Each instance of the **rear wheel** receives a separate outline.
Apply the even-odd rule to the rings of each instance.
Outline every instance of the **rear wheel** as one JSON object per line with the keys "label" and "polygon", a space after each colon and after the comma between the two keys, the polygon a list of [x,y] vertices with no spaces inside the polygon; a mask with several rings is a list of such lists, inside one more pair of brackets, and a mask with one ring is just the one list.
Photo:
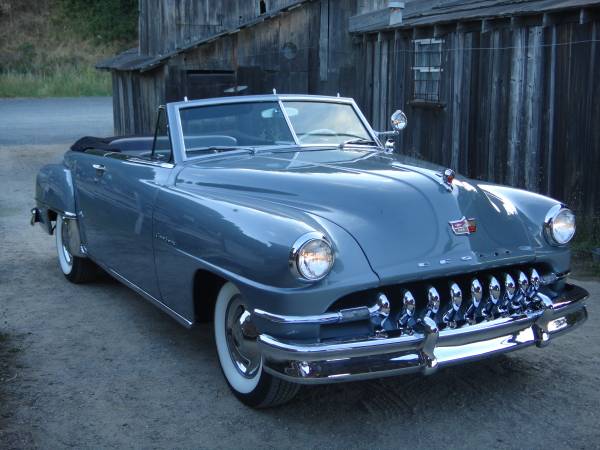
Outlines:
{"label": "rear wheel", "polygon": [[299,390],[299,385],[291,383],[274,377],[263,371],[262,358],[256,342],[257,332],[250,320],[251,314],[245,305],[244,300],[239,291],[233,284],[228,282],[221,289],[218,295],[215,307],[214,328],[216,347],[222,371],[231,389],[236,397],[245,404],[252,407],[261,408],[276,406],[290,401]]}
{"label": "rear wheel", "polygon": [[62,272],[67,279],[74,283],[83,283],[93,280],[97,274],[97,267],[93,262],[86,258],[77,257],[73,255],[69,247],[70,237],[70,226],[77,226],[73,220],[64,220],[60,214],[57,215],[55,234],[56,238],[56,245],[59,263]]}

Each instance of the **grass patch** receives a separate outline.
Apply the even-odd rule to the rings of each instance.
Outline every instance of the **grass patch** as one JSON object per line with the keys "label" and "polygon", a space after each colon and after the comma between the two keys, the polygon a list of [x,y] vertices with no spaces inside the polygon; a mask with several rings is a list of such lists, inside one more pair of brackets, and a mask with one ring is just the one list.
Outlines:
{"label": "grass patch", "polygon": [[42,97],[107,96],[112,94],[110,73],[97,71],[94,66],[99,61],[135,45],[137,2],[132,0],[38,0],[34,2],[21,0],[0,0],[0,97]]}
{"label": "grass patch", "polygon": [[98,71],[89,66],[63,66],[51,71],[38,73],[34,72],[22,72],[10,71],[0,74],[0,97],[67,97],[90,96],[111,96],[111,78],[109,73]]}

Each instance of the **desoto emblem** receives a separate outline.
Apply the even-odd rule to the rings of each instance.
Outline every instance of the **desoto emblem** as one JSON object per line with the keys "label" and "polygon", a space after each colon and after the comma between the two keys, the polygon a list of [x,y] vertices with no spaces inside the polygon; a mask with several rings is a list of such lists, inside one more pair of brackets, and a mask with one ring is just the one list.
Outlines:
{"label": "desoto emblem", "polygon": [[475,218],[470,218],[468,219],[464,217],[462,219],[455,221],[450,221],[449,223],[451,227],[453,232],[457,235],[468,235],[476,232],[477,228]]}

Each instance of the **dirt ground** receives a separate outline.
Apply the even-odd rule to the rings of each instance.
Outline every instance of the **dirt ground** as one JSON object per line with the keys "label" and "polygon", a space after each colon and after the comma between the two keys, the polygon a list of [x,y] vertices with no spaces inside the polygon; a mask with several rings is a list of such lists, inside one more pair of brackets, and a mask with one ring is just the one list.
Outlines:
{"label": "dirt ground", "polygon": [[590,291],[588,322],[573,332],[554,341],[545,349],[532,348],[481,362],[443,370],[430,377],[410,376],[304,389],[293,403],[276,409],[255,411],[242,406],[229,392],[219,368],[209,327],[186,330],[119,283],[107,279],[90,285],[71,285],[59,271],[53,239],[27,224],[33,200],[34,176],[41,164],[60,160],[64,145],[2,145],[0,140],[0,448],[124,447],[129,448],[279,448],[283,447],[356,448],[599,448],[600,358],[600,281],[586,280],[579,283]]}

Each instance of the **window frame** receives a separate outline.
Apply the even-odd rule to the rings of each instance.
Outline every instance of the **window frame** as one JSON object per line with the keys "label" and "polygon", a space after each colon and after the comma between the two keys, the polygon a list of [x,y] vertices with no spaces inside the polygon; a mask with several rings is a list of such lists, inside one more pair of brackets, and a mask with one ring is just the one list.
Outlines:
{"label": "window frame", "polygon": [[[443,49],[444,39],[431,37],[429,38],[413,39],[414,51],[413,65],[411,68],[413,72],[412,80],[413,86],[412,98],[411,103],[416,104],[442,105],[441,98],[441,78],[444,71],[443,66]],[[418,80],[417,77],[421,73],[431,74],[436,73],[440,75],[437,80]],[[417,65],[419,56],[423,56],[425,52],[429,65]],[[431,56],[432,52],[436,54],[435,58],[439,57],[439,65],[431,65]],[[426,46],[439,45],[439,50],[432,51]],[[422,83],[425,83],[425,89],[417,91],[417,86]],[[430,90],[427,86],[430,82],[437,86]]]}
{"label": "window frame", "polygon": [[[150,155],[149,160],[155,162],[165,162],[170,163],[174,161],[174,153],[169,124],[169,119],[166,107],[165,105],[160,105],[157,112],[157,120],[156,118],[152,147]],[[156,147],[158,136],[158,130],[160,122],[162,115],[164,115],[165,124],[166,128],[166,135],[168,139],[169,143],[170,151],[169,157],[167,161],[160,160],[155,157]]]}

